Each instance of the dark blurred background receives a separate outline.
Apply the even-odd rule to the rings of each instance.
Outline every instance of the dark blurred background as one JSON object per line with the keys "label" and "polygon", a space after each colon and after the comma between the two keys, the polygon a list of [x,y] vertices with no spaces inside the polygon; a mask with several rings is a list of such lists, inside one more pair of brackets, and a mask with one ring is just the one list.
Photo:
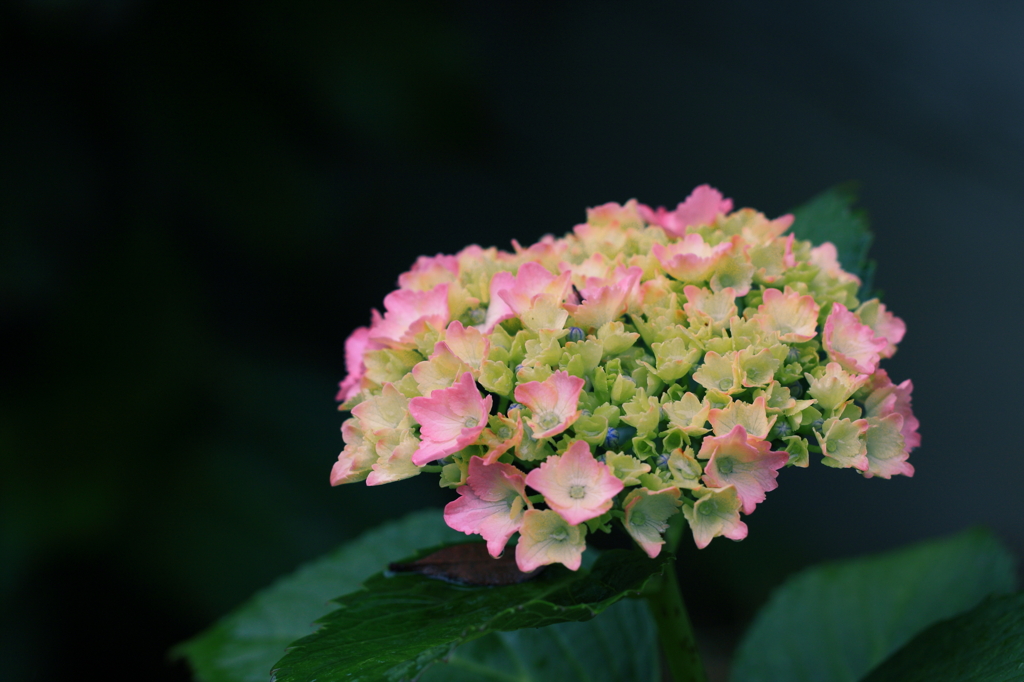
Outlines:
{"label": "dark blurred background", "polygon": [[1022,351],[1019,283],[1024,234],[1024,4],[1010,2],[708,3],[516,2],[201,2],[197,0],[19,0],[0,8],[0,386],[0,580],[2,677],[11,680],[71,680],[89,671],[107,679],[186,680],[188,670],[165,653],[275,577],[383,520],[452,498],[427,476],[380,488],[328,486],[328,474],[341,445],[334,393],[344,374],[342,344],[419,254],[451,253],[472,242],[503,247],[572,229],[588,206],[631,198],[672,206],[706,181],[744,205],[777,216],[833,184],[858,179],[876,232],[877,284],[910,331],[887,368],[896,381],[912,377],[923,439],[914,479],[872,480],[819,466],[783,472],[780,486],[749,520],[749,540],[684,551],[681,566],[703,644],[719,667],[753,611],[785,574],[816,561],[883,549],[979,524],[991,526],[1020,557],[1024,552],[1024,452],[1020,446]]}

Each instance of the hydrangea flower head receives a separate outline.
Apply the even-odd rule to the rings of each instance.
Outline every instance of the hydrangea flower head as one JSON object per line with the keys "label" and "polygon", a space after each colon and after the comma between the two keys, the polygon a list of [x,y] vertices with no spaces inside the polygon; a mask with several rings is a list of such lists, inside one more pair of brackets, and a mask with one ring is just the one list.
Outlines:
{"label": "hydrangea flower head", "polygon": [[858,301],[859,278],[843,270],[834,244],[813,245],[790,234],[793,215],[771,219],[752,209],[733,210],[733,201],[704,184],[671,211],[630,201],[597,206],[570,233],[506,251],[472,245],[457,254],[420,257],[384,301],[384,315],[371,310],[369,325],[356,329],[345,343],[346,371],[337,398],[352,415],[341,426],[345,446],[329,474],[332,485],[362,481],[376,486],[429,471],[439,473],[441,486],[455,489],[443,516],[453,529],[482,536],[495,557],[514,541],[516,561],[524,572],[553,562],[578,569],[588,533],[621,526],[650,557],[659,554],[670,518],[681,513],[701,549],[719,535],[738,541],[748,534],[744,520],[778,487],[783,467],[807,467],[811,460],[882,479],[915,473],[907,457],[920,443],[919,424],[911,408],[912,382],[894,383],[879,363],[894,354],[907,326],[878,300]]}

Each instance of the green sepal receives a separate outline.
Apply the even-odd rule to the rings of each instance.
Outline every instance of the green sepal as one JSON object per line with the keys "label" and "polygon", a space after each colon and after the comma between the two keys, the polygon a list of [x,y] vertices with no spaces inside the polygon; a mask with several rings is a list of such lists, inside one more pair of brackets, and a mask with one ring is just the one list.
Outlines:
{"label": "green sepal", "polygon": [[533,439],[530,427],[524,423],[523,426],[524,431],[522,439],[515,449],[517,457],[525,461],[538,461],[543,460],[551,455],[555,454],[550,444],[548,439]]}
{"label": "green sepal", "polygon": [[803,437],[794,435],[781,438],[786,444],[785,450],[790,456],[786,466],[795,466],[805,468],[809,466],[809,458],[808,443]]}
{"label": "green sepal", "polygon": [[595,414],[589,415],[581,415],[572,426],[575,436],[583,440],[592,445],[602,445],[606,439],[609,426],[607,417]]}
{"label": "green sepal", "polygon": [[630,321],[637,330],[646,345],[649,347],[656,341],[656,332],[653,326],[646,321],[642,315],[630,315]]}
{"label": "green sepal", "polygon": [[661,406],[657,396],[648,396],[645,390],[641,389],[636,391],[631,400],[622,404],[622,409],[624,413],[622,420],[636,428],[638,437],[645,437],[652,433],[657,432],[659,423],[661,419]]}
{"label": "green sepal", "polygon": [[407,375],[415,365],[424,359],[420,354],[412,350],[402,350],[383,349],[364,352],[363,360],[366,367],[366,377],[377,384],[392,383],[397,382]]}
{"label": "green sepal", "polygon": [[611,522],[614,517],[611,511],[608,511],[600,516],[590,519],[584,522],[587,527],[589,535],[599,531],[606,533],[606,534],[611,532]]}
{"label": "green sepal", "polygon": [[520,384],[534,381],[541,382],[550,377],[553,373],[552,369],[549,365],[527,366],[523,365],[515,375],[516,382]]}
{"label": "green sepal", "polygon": [[670,452],[690,444],[690,438],[686,433],[677,428],[672,428],[660,434],[663,444],[662,446],[665,451]]}
{"label": "green sepal", "polygon": [[412,398],[421,396],[422,394],[419,388],[419,385],[413,374],[409,373],[404,376],[401,380],[393,383],[393,386],[403,395],[407,398]]}
{"label": "green sepal", "polygon": [[634,345],[640,334],[635,332],[627,332],[623,323],[618,321],[613,321],[605,324],[600,327],[597,332],[597,339],[601,341],[604,357],[613,356],[626,351]]}
{"label": "green sepal", "polygon": [[800,413],[800,423],[798,429],[799,433],[806,436],[810,436],[813,433],[812,424],[816,421],[822,418],[822,413],[814,407],[808,407]]}
{"label": "green sepal", "polygon": [[656,457],[660,454],[659,450],[654,441],[649,438],[639,437],[632,438],[633,451],[639,458],[644,459],[652,458]]}
{"label": "green sepal", "polygon": [[485,360],[482,364],[481,372],[478,381],[487,391],[503,396],[508,397],[512,396],[515,384],[515,380],[511,369],[504,363],[492,360]]}
{"label": "green sepal", "polygon": [[604,367],[599,366],[595,368],[591,381],[591,388],[592,394],[599,403],[608,403],[611,399],[609,377]]}
{"label": "green sepal", "polygon": [[656,360],[656,375],[666,382],[672,382],[687,375],[700,358],[702,354],[700,349],[692,346],[685,338],[676,338],[652,344]]}
{"label": "green sepal", "polygon": [[593,415],[597,416],[601,416],[607,419],[610,428],[614,428],[619,425],[621,418],[621,412],[620,407],[607,403],[598,407],[593,410]]}
{"label": "green sepal", "polygon": [[665,480],[662,476],[662,472],[653,472],[643,474],[639,476],[640,485],[653,492],[674,486],[672,482]]}
{"label": "green sepal", "polygon": [[625,486],[629,486],[640,485],[639,476],[651,471],[651,466],[634,457],[626,454],[610,452],[605,454],[605,462],[611,469],[613,474],[622,481]]}
{"label": "green sepal", "polygon": [[610,390],[610,397],[612,402],[617,405],[621,405],[633,398],[637,391],[637,385],[630,377],[620,374],[616,376]]}

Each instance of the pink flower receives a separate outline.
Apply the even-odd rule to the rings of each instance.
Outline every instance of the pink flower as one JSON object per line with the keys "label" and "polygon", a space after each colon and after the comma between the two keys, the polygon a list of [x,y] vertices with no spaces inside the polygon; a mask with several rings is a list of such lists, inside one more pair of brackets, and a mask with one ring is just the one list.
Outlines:
{"label": "pink flower", "polygon": [[489,338],[485,336],[475,327],[464,327],[460,321],[454,320],[448,325],[445,336],[445,343],[453,354],[473,370],[474,375],[478,375],[482,362],[486,359],[489,348]]}
{"label": "pink flower", "polygon": [[732,199],[727,199],[717,190],[706,184],[694,189],[692,193],[671,212],[662,207],[655,210],[641,203],[638,207],[640,214],[647,223],[661,227],[674,236],[684,236],[687,227],[711,224],[719,215],[731,212],[733,205]]}
{"label": "pink flower", "polygon": [[354,330],[345,343],[345,359],[347,376],[340,384],[340,389],[335,399],[343,403],[354,396],[361,390],[361,381],[366,371],[366,367],[363,361],[364,353],[368,350],[380,349],[380,345],[369,340],[370,330],[366,327],[361,327]]}
{"label": "pink flower", "polygon": [[521,527],[525,510],[532,507],[527,498],[525,490],[525,474],[514,466],[502,463],[487,464],[480,457],[472,457],[469,462],[467,483],[458,488],[459,498],[447,504],[444,511],[445,521],[449,527],[467,534],[479,534],[486,540],[489,553],[494,557],[500,556],[508,540]]}
{"label": "pink flower", "polygon": [[742,425],[736,425],[727,435],[719,437],[705,437],[698,458],[709,459],[702,479],[708,487],[717,488],[735,486],[744,514],[751,514],[758,503],[765,501],[765,493],[779,487],[776,481],[778,469],[785,465],[789,457],[788,453],[770,451],[770,442],[758,439],[748,439],[746,431]]}
{"label": "pink flower", "polygon": [[572,273],[572,281],[577,287],[584,288],[591,279],[596,279],[600,285],[614,268],[615,262],[610,260],[604,253],[596,252],[580,263],[559,262],[559,271],[563,273],[568,271]]}
{"label": "pink flower", "polygon": [[707,319],[714,325],[725,325],[738,311],[735,301],[738,293],[731,287],[727,287],[716,293],[708,289],[687,285],[683,290],[687,300],[683,307],[688,318],[698,320]]}
{"label": "pink flower", "polygon": [[523,263],[529,261],[535,262],[546,268],[555,269],[570,246],[566,239],[557,239],[549,234],[543,236],[538,242],[525,249],[513,238],[512,243],[516,255],[509,259],[502,259],[510,263]]}
{"label": "pink flower", "polygon": [[778,331],[780,340],[787,343],[796,343],[811,340],[816,335],[817,319],[820,308],[811,295],[801,295],[786,285],[784,292],[771,288],[764,290],[763,301],[753,318],[767,332]]}
{"label": "pink flower", "polygon": [[499,414],[495,416],[493,427],[485,430],[481,436],[481,444],[488,448],[483,458],[487,464],[495,463],[501,455],[520,444],[525,433],[519,409],[512,409],[507,416]]}
{"label": "pink flower", "polygon": [[629,494],[623,504],[625,515],[623,525],[631,536],[651,558],[657,557],[665,541],[661,535],[668,527],[668,519],[677,512],[680,502],[680,490],[675,487],[668,487],[654,493],[644,488],[638,488]]}
{"label": "pink flower", "polygon": [[578,570],[581,564],[582,554],[585,549],[585,528],[569,524],[554,511],[531,509],[525,512],[520,530],[520,538],[516,548],[516,558],[519,569],[524,572],[530,572],[544,565],[555,563],[561,563],[571,570]]}
{"label": "pink flower", "polygon": [[433,391],[429,397],[416,397],[409,401],[409,411],[420,425],[421,444],[411,459],[414,464],[420,466],[454,453],[473,443],[485,428],[493,397],[482,398],[470,373],[466,371],[452,387]]}
{"label": "pink flower", "polygon": [[862,322],[872,328],[876,336],[886,340],[886,347],[881,353],[881,357],[886,358],[891,357],[896,351],[897,344],[901,342],[906,332],[906,325],[903,320],[886,310],[886,306],[875,298],[862,304],[857,311],[857,315]]}
{"label": "pink flower", "polygon": [[639,225],[641,218],[638,208],[638,203],[634,198],[622,206],[615,202],[609,202],[600,206],[587,209],[587,223],[594,226],[628,227]]}
{"label": "pink flower", "polygon": [[532,430],[534,439],[548,438],[564,431],[580,416],[577,407],[580,393],[585,383],[583,379],[569,375],[566,371],[558,370],[542,382],[534,381],[517,385],[514,394],[515,400],[529,408],[533,415],[525,420]]}
{"label": "pink flower", "polygon": [[659,244],[653,245],[652,252],[665,271],[674,278],[686,282],[705,281],[710,278],[719,260],[734,247],[731,241],[723,242],[713,247],[707,244],[699,234],[687,234],[679,241],[666,246]]}
{"label": "pink flower", "polygon": [[742,540],[747,536],[748,528],[740,519],[739,512],[741,504],[735,487],[729,486],[724,488],[712,489],[705,489],[699,492],[699,497],[692,507],[684,505],[682,510],[693,532],[695,543],[699,549],[705,548],[714,537],[721,535],[733,540]]}
{"label": "pink flower", "polygon": [[893,384],[886,371],[880,369],[871,377],[869,385],[871,392],[865,400],[866,417],[872,417],[883,418],[893,413],[898,414],[902,417],[901,433],[905,442],[905,446],[908,453],[920,445],[921,437],[918,431],[920,423],[913,413],[911,401],[911,394],[913,390],[912,380],[906,380],[897,385]]}
{"label": "pink flower", "polygon": [[566,309],[573,315],[577,325],[586,330],[599,328],[606,323],[614,321],[626,313],[632,300],[638,292],[638,286],[643,270],[638,267],[624,268],[620,266],[609,278],[589,278],[587,285],[582,291],[584,301],[578,305],[566,304]]}
{"label": "pink flower", "polygon": [[409,271],[399,276],[399,285],[401,289],[421,291],[427,291],[440,284],[454,281],[459,272],[459,262],[456,256],[438,254],[434,257],[420,256]]}
{"label": "pink flower", "polygon": [[820,269],[822,274],[835,279],[841,284],[854,283],[859,287],[862,281],[856,276],[843,270],[837,258],[838,254],[837,248],[830,242],[823,242],[822,244],[811,249],[809,262]]}
{"label": "pink flower", "polygon": [[527,262],[520,267],[516,275],[514,285],[508,288],[502,289],[497,292],[505,301],[516,315],[521,315],[532,308],[534,300],[539,296],[548,296],[560,303],[564,300],[571,286],[571,273],[563,273],[557,277],[540,264],[533,262]]}
{"label": "pink flower", "polygon": [[914,467],[907,461],[909,454],[902,435],[903,419],[899,413],[892,413],[882,417],[871,417],[867,419],[868,427],[865,438],[867,452],[868,468],[864,474],[866,478],[877,476],[887,479],[894,475],[902,474],[911,477],[915,472]]}
{"label": "pink flower", "polygon": [[416,335],[424,331],[428,324],[439,330],[448,324],[450,315],[448,304],[448,284],[439,284],[429,291],[396,290],[384,298],[386,312],[383,318],[378,318],[370,329],[370,339],[394,348],[408,348],[414,345]]}
{"label": "pink flower", "polygon": [[489,285],[489,303],[485,320],[483,325],[484,333],[490,334],[499,323],[515,316],[515,312],[501,296],[500,292],[514,287],[516,282],[515,276],[510,272],[504,270],[494,274]]}
{"label": "pink flower", "polygon": [[823,345],[830,358],[848,371],[869,374],[873,373],[877,367],[880,359],[880,354],[887,346],[885,338],[877,338],[870,327],[860,322],[855,315],[840,303],[835,303],[825,323],[823,333]]}
{"label": "pink flower", "polygon": [[330,476],[330,482],[332,486],[364,480],[370,472],[371,468],[378,456],[371,441],[366,440],[356,418],[349,418],[342,425],[343,438],[346,444],[344,449],[340,454],[332,469]]}
{"label": "pink flower", "polygon": [[586,441],[574,441],[562,456],[551,456],[526,476],[527,484],[544,495],[546,503],[571,525],[577,525],[589,519],[599,516],[611,508],[613,499],[624,487],[623,482],[617,478],[608,466],[597,461],[591,453]]}
{"label": "pink flower", "polygon": [[731,402],[724,408],[710,409],[708,415],[714,434],[719,437],[726,436],[739,425],[746,430],[748,439],[752,441],[760,441],[767,438],[769,432],[776,422],[778,415],[772,415],[769,420],[766,411],[766,396],[760,395],[751,404],[741,400]]}

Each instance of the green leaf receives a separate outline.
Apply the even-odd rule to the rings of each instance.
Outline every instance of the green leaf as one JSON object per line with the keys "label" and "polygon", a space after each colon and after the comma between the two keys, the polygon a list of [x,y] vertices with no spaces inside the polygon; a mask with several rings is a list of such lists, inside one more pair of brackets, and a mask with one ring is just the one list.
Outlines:
{"label": "green leaf", "polygon": [[793,211],[795,219],[792,230],[798,239],[812,241],[816,246],[826,241],[832,242],[837,248],[838,260],[845,270],[859,276],[867,289],[871,288],[867,278],[874,266],[868,262],[867,254],[873,238],[866,213],[862,210],[853,210],[852,206],[857,200],[856,185],[849,183],[828,189]]}
{"label": "green leaf", "polygon": [[421,682],[537,682],[544,680],[555,682],[622,682],[655,682],[660,679],[657,632],[645,601],[626,599],[611,606],[598,617],[584,622],[568,622],[541,628],[526,628],[511,632],[496,632],[461,646],[442,664],[432,666],[419,678]]}
{"label": "green leaf", "polygon": [[315,633],[298,641],[276,666],[273,679],[278,682],[409,680],[433,663],[449,655],[455,647],[491,632],[534,628],[561,622],[588,620],[624,597],[637,595],[651,577],[661,574],[671,558],[664,556],[653,560],[638,551],[612,550],[601,555],[589,571],[572,572],[559,565],[549,566],[538,578],[524,583],[499,587],[470,587],[454,585],[417,575],[375,576],[366,581],[364,590],[336,599],[341,608],[319,620],[323,627]]}
{"label": "green leaf", "polygon": [[787,581],[760,611],[741,644],[731,673],[732,682],[854,682],[928,625],[971,608],[991,592],[1010,592],[1014,587],[1013,558],[987,530],[973,529],[944,539],[922,543],[882,555],[822,565],[803,572]]}
{"label": "green leaf", "polygon": [[[322,558],[308,564],[254,596],[251,600],[197,637],[175,648],[175,655],[187,657],[199,682],[268,682],[271,669],[292,642],[314,631],[314,621],[334,609],[329,601],[341,593],[359,590],[362,582],[388,564],[408,556],[422,545],[465,540],[466,536],[445,526],[440,510],[427,510],[384,524]],[[515,669],[518,682],[550,680],[561,682],[599,682],[623,679],[646,681],[657,679],[658,650],[655,628],[644,601],[626,600],[612,606],[602,618],[552,625],[544,628],[492,633],[458,648],[448,659],[449,664],[430,668],[422,679],[433,682],[508,679],[508,671]],[[595,640],[603,643],[600,652],[587,649]]]}
{"label": "green leaf", "polygon": [[199,682],[267,682],[274,663],[281,658],[290,643],[312,632],[314,620],[332,611],[329,601],[340,594],[357,590],[367,577],[379,571],[390,562],[399,560],[423,546],[464,539],[465,535],[446,527],[440,510],[428,510],[415,513],[370,531],[329,554],[306,565],[257,594],[247,603],[198,636],[176,647],[172,654],[187,657]]}
{"label": "green leaf", "polygon": [[1024,591],[1011,595],[988,599],[970,612],[936,624],[926,630],[873,671],[863,682],[1010,682],[1024,679]]}

